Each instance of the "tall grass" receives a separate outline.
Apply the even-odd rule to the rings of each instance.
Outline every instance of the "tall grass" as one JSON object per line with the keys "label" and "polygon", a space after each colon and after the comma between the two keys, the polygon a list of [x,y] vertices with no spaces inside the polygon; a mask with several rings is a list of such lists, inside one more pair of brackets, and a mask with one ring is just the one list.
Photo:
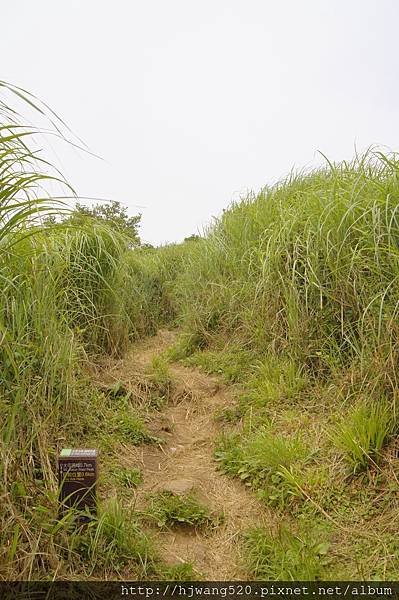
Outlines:
{"label": "tall grass", "polygon": [[[391,483],[390,449],[383,447],[393,441],[397,430],[399,338],[399,156],[371,150],[349,162],[331,164],[309,173],[291,174],[285,181],[231,205],[208,231],[206,238],[187,253],[184,270],[176,279],[175,294],[184,334],[171,355],[220,374],[230,381],[239,382],[242,392],[236,409],[233,433],[222,437],[215,455],[224,471],[239,478],[257,490],[262,500],[298,521],[320,519],[345,533],[344,571],[364,575],[359,563],[371,577],[389,563],[391,551],[384,548],[385,527],[394,537],[394,508],[378,505],[378,480],[385,480],[397,491],[397,481]],[[319,577],[320,558],[311,546],[304,554],[302,544],[261,535],[255,535],[246,550],[256,577]],[[376,516],[373,543],[356,566],[351,558],[355,540],[368,538],[361,516]],[[329,490],[337,488],[349,506],[360,489],[367,499],[353,508],[354,518],[348,527],[348,509],[336,507]],[[304,432],[312,443],[308,453],[302,451],[299,444]],[[266,436],[255,426],[270,421]],[[247,433],[245,423],[255,424]],[[379,557],[373,566],[372,553]],[[348,478],[348,466],[355,477]]]}
{"label": "tall grass", "polygon": [[[61,446],[75,442],[81,445],[105,425],[101,422],[101,401],[87,384],[83,369],[87,357],[102,353],[121,354],[132,338],[154,332],[163,319],[169,318],[172,310],[162,285],[167,276],[166,261],[163,267],[164,277],[154,266],[150,253],[139,262],[134,252],[128,250],[127,240],[105,225],[88,221],[76,227],[59,225],[44,226],[42,217],[66,210],[61,202],[44,192],[50,180],[64,185],[65,195],[72,194],[71,188],[47,162],[38,158],[30,148],[34,131],[20,124],[18,115],[2,102],[0,112],[3,123],[0,127],[0,479],[0,577],[13,578],[47,577],[51,573],[68,573],[76,569],[85,576],[103,564],[99,553],[90,555],[90,571],[85,570],[85,565],[65,531],[68,524],[57,523],[57,507],[56,456]],[[45,112],[26,92],[10,89]],[[92,535],[98,540],[101,533],[100,529]]]}
{"label": "tall grass", "polygon": [[179,299],[176,293],[176,282],[187,267],[187,257],[192,248],[197,247],[197,242],[189,242],[185,244],[173,244],[154,249],[139,248],[127,254],[125,263],[120,272],[120,290],[131,324],[131,338],[136,339],[149,334],[154,334],[161,325],[177,325],[180,321],[180,306]]}
{"label": "tall grass", "polygon": [[198,333],[210,341],[219,335],[232,336],[248,347],[263,353],[272,351],[287,355],[319,377],[358,361],[363,367],[377,361],[381,367],[376,379],[393,391],[396,385],[395,361],[398,345],[399,214],[399,163],[398,158],[371,151],[351,162],[332,165],[308,174],[293,174],[277,185],[232,205],[209,231],[205,243],[190,252],[187,267],[178,282],[177,289],[186,330]]}
{"label": "tall grass", "polygon": [[[69,545],[72,539],[65,535],[56,541],[60,533],[48,527],[57,514],[55,466],[57,454],[62,446],[75,443],[84,446],[87,440],[97,437],[104,425],[101,421],[102,407],[94,402],[93,392],[87,386],[83,366],[88,357],[105,353],[120,355],[132,339],[155,332],[160,325],[174,316],[174,310],[166,289],[166,279],[170,276],[164,263],[162,273],[151,254],[136,257],[135,251],[129,251],[123,237],[104,226],[89,224],[76,228],[55,227],[26,237],[22,232],[15,240],[13,252],[4,257],[1,272],[3,282],[0,309],[1,338],[0,421],[0,494],[3,500],[0,515],[0,554],[6,567],[0,576],[41,577],[56,571],[49,565],[48,553],[54,553],[54,565],[64,574],[77,569],[84,577],[105,568],[101,556],[95,552],[96,564],[91,553],[89,571]],[[132,423],[127,412],[117,427],[127,426],[131,431]],[[18,536],[12,558],[8,553],[17,526]],[[134,443],[147,440],[143,433],[135,431]],[[54,543],[65,545],[56,550],[52,547]],[[38,519],[37,509],[47,518]],[[107,425],[112,428],[112,418]]]}

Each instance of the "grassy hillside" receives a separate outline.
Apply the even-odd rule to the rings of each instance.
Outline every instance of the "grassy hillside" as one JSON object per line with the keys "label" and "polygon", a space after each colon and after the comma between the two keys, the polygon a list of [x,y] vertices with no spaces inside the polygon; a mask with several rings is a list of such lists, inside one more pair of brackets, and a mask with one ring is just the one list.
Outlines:
{"label": "grassy hillside", "polygon": [[[221,471],[244,482],[278,518],[279,529],[245,531],[240,541],[250,576],[268,579],[361,578],[399,578],[397,447],[398,282],[399,266],[399,162],[396,157],[373,153],[308,174],[291,175],[286,181],[232,205],[202,239],[156,249],[129,249],[125,238],[103,224],[87,220],[78,226],[42,225],[39,216],[61,210],[56,201],[41,195],[50,174],[28,149],[30,132],[20,126],[4,105],[0,106],[4,124],[0,131],[0,460],[0,578],[86,577],[115,577],[127,571],[130,577],[162,577],[160,563],[138,516],[111,498],[101,504],[98,518],[84,530],[73,530],[73,514],[57,519],[56,455],[64,445],[98,445],[111,460],[116,454],[115,444],[153,443],[137,406],[156,392],[163,402],[169,385],[165,357],[218,374],[230,384],[237,400],[218,414],[221,435],[215,442],[214,457]],[[91,380],[92,365],[105,356],[121,356],[132,343],[166,326],[180,328],[178,342],[157,362],[148,380],[139,382],[136,396],[119,389],[100,391]]]}
{"label": "grassy hillside", "polygon": [[218,332],[233,333],[242,343],[260,352],[273,350],[278,353],[284,352],[316,371],[330,372],[335,366],[346,364],[357,357],[364,360],[377,349],[395,344],[394,326],[396,302],[396,280],[398,273],[397,210],[398,190],[397,173],[398,165],[395,159],[369,154],[350,164],[345,163],[306,175],[292,176],[272,189],[266,189],[255,198],[246,199],[230,208],[209,233],[205,244],[191,258],[190,265],[178,284],[186,326],[208,339]]}
{"label": "grassy hillside", "polygon": [[[214,453],[223,471],[240,478],[282,516],[282,530],[273,537],[268,531],[249,532],[247,552],[254,576],[269,578],[366,577],[399,577],[397,533],[398,484],[396,470],[398,328],[399,220],[399,162],[395,156],[385,156],[376,152],[308,174],[293,175],[276,186],[233,205],[210,230],[201,247],[191,249],[186,268],[175,285],[185,333],[170,355],[220,375],[237,386],[237,404],[220,416],[225,428]],[[325,567],[315,560],[313,541],[319,542],[326,553]],[[302,535],[312,541],[297,545]]]}

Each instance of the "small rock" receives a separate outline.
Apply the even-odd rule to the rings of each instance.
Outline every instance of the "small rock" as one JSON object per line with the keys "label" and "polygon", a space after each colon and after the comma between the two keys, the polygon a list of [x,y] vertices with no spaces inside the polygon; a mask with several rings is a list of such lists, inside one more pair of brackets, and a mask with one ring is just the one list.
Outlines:
{"label": "small rock", "polygon": [[180,496],[187,494],[193,491],[195,487],[195,482],[191,480],[185,479],[179,479],[177,480],[172,480],[167,482],[163,482],[159,483],[156,487],[156,491],[161,491],[170,492],[175,495]]}
{"label": "small rock", "polygon": [[184,452],[184,446],[179,444],[177,447],[170,447],[170,451],[172,454],[181,453],[183,450]]}

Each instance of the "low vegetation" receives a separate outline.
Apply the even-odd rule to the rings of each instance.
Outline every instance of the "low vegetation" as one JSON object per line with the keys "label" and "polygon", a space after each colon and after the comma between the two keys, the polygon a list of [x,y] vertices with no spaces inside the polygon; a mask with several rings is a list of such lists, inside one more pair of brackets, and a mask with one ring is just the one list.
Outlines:
{"label": "low vegetation", "polygon": [[346,460],[355,473],[372,465],[379,460],[381,451],[387,440],[394,434],[397,427],[394,414],[389,403],[381,397],[378,403],[374,402],[368,405],[365,401],[354,407],[349,413],[344,416],[333,432],[332,439],[336,446],[341,449]]}
{"label": "low vegetation", "polygon": [[224,437],[216,447],[215,457],[224,472],[237,476],[246,484],[258,491],[258,495],[268,503],[272,505],[284,506],[293,496],[292,487],[284,474],[286,470],[296,469],[297,465],[304,466],[309,462],[309,452],[298,437],[289,438],[276,435],[270,426],[264,426],[244,437],[236,434]]}
{"label": "low vegetation", "polygon": [[274,534],[261,529],[255,529],[247,532],[243,544],[246,558],[252,576],[256,579],[276,581],[309,581],[323,579],[326,575],[329,562],[329,544],[324,541],[320,542],[320,533],[309,527],[302,532],[292,533],[288,528],[283,526]]}
{"label": "low vegetation", "polygon": [[153,495],[150,499],[149,517],[154,519],[158,527],[188,526],[197,527],[201,527],[212,524],[214,520],[207,506],[202,503],[192,495],[179,496],[167,491]]}

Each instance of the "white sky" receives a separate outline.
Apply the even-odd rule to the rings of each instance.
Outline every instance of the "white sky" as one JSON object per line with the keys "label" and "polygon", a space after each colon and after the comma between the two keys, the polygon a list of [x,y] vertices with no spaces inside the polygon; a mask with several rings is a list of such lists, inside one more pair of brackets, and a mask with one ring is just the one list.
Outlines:
{"label": "white sky", "polygon": [[50,105],[104,162],[62,145],[56,148],[60,167],[80,195],[119,200],[129,208],[129,214],[142,213],[141,238],[152,243],[178,241],[196,232],[246,190],[256,190],[281,178],[292,168],[310,167],[322,163],[318,149],[334,161],[353,157],[355,144],[360,151],[371,144],[382,144],[399,151],[399,52],[398,43],[399,3],[395,0],[117,0],[63,0],[1,1],[1,79],[28,89]]}

